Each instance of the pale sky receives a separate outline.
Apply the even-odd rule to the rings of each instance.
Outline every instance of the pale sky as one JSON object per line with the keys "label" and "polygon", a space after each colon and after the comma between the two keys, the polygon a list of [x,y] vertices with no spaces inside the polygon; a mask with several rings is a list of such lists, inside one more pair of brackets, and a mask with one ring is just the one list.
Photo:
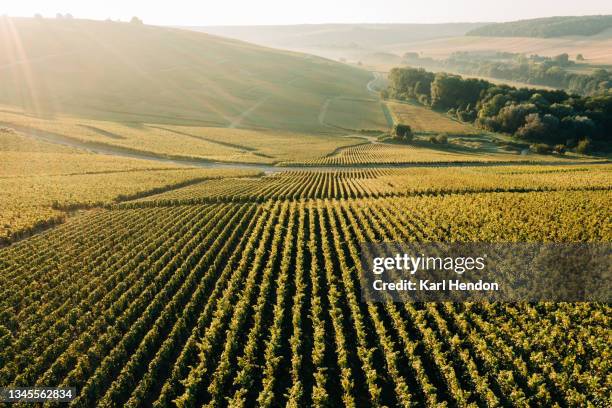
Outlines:
{"label": "pale sky", "polygon": [[454,22],[503,21],[559,15],[577,15],[612,14],[612,0],[604,0],[420,0],[230,0],[174,0],[170,1],[142,0],[1,0],[0,5],[0,15],[19,16],[33,16],[36,12],[48,17],[53,17],[58,13],[70,13],[77,18],[105,19],[109,18],[127,20],[136,14],[148,24],[165,25],[246,25],[324,23],[431,23]]}

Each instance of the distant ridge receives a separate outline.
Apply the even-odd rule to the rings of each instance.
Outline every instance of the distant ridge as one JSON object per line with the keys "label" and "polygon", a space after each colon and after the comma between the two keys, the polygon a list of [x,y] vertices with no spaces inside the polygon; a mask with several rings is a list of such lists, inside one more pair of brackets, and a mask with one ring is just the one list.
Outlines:
{"label": "distant ridge", "polygon": [[612,15],[596,15],[592,16],[578,16],[542,18],[503,23],[496,23],[473,29],[466,34],[469,36],[512,37],[523,37],[550,38],[568,36],[594,36],[608,29],[612,28]]}

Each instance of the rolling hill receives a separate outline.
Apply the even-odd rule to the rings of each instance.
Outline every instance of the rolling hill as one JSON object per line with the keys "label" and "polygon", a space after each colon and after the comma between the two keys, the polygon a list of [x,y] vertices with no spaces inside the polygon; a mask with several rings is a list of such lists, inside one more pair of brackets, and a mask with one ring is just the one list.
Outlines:
{"label": "rolling hill", "polygon": [[363,70],[321,58],[287,51],[281,51],[187,30],[149,26],[143,24],[80,20],[0,17],[0,104],[20,107],[29,112],[51,117],[62,112],[95,119],[142,123],[167,123],[209,126],[286,129],[302,131],[331,131],[318,121],[321,108],[327,99],[339,96],[361,98],[371,96],[365,87],[372,75]]}
{"label": "rolling hill", "polygon": [[204,27],[187,27],[194,30],[250,42],[262,45],[309,53],[334,59],[343,58],[354,60],[362,58],[366,55],[380,51],[399,43],[431,40],[433,39],[465,35],[468,31],[483,26],[483,23],[449,23],[447,24],[319,24],[276,26],[226,26]]}
{"label": "rolling hill", "polygon": [[511,22],[492,24],[474,29],[467,33],[467,35],[500,37],[535,37],[546,38],[570,36],[592,36],[612,28],[612,15],[598,15],[594,16],[575,16],[553,17],[523,20]]}
{"label": "rolling hill", "polygon": [[[399,64],[398,59],[407,52],[416,52],[425,57],[445,58],[456,51],[512,52],[552,56],[567,52],[573,56],[581,52],[590,64],[612,64],[612,28],[605,29],[609,16],[582,17],[539,19],[497,24],[485,23],[412,24],[346,24],[277,26],[187,27],[194,30],[250,42],[262,45],[303,52],[334,59],[345,59],[350,62],[361,62],[375,69],[385,70]],[[552,35],[564,29],[565,36]],[[577,34],[593,32],[598,34],[586,36]],[[513,27],[521,27],[517,30],[509,30]],[[539,28],[543,34],[536,35]]]}

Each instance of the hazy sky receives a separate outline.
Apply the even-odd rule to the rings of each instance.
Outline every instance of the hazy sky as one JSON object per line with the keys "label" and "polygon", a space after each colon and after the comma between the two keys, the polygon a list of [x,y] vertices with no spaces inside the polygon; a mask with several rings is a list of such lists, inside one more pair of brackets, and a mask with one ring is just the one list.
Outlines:
{"label": "hazy sky", "polygon": [[12,16],[31,16],[36,13],[53,18],[57,12],[70,13],[80,18],[104,19],[109,18],[126,20],[135,14],[149,24],[170,25],[245,25],[313,23],[358,23],[369,22],[422,23],[445,22],[502,21],[558,15],[612,14],[612,0],[501,0],[351,0],[175,0],[169,1],[140,0],[1,0],[0,13]]}

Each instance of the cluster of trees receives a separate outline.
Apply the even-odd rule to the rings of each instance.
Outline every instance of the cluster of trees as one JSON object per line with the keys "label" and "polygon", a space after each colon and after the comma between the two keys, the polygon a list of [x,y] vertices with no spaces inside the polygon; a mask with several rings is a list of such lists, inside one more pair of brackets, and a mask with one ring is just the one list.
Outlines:
{"label": "cluster of trees", "polygon": [[588,36],[594,35],[612,27],[612,15],[596,15],[594,16],[582,16],[552,17],[493,24],[474,29],[467,33],[468,36],[522,37],[535,37],[546,38],[575,35]]}
{"label": "cluster of trees", "polygon": [[407,142],[413,140],[413,134],[412,130],[410,126],[405,124],[396,124],[393,129],[392,136],[394,140],[402,142]]}
{"label": "cluster of trees", "polygon": [[[469,75],[481,76],[565,89],[570,92],[585,95],[591,95],[603,92],[609,92],[612,88],[612,73],[604,69],[597,69],[590,73],[581,73],[571,72],[567,68],[575,65],[568,54],[564,53],[551,58],[534,55],[528,57],[522,54],[504,53],[498,53],[491,55],[484,55],[458,51],[445,60],[437,60],[430,58],[421,58],[415,53],[408,53],[404,54],[404,60],[411,65],[430,69],[451,71]],[[580,54],[576,56],[576,60],[584,60],[584,56]]]}
{"label": "cluster of trees", "polygon": [[435,109],[447,111],[462,121],[471,122],[486,130],[511,134],[520,139],[527,141],[552,145],[562,145],[574,148],[580,146],[583,150],[595,146],[607,149],[612,138],[612,93],[604,93],[587,97],[571,95],[561,90],[518,89],[507,85],[498,85],[479,79],[465,79],[459,76],[445,73],[433,74],[422,69],[406,68],[394,68],[389,75],[390,85],[385,95],[398,99],[415,99]]}

